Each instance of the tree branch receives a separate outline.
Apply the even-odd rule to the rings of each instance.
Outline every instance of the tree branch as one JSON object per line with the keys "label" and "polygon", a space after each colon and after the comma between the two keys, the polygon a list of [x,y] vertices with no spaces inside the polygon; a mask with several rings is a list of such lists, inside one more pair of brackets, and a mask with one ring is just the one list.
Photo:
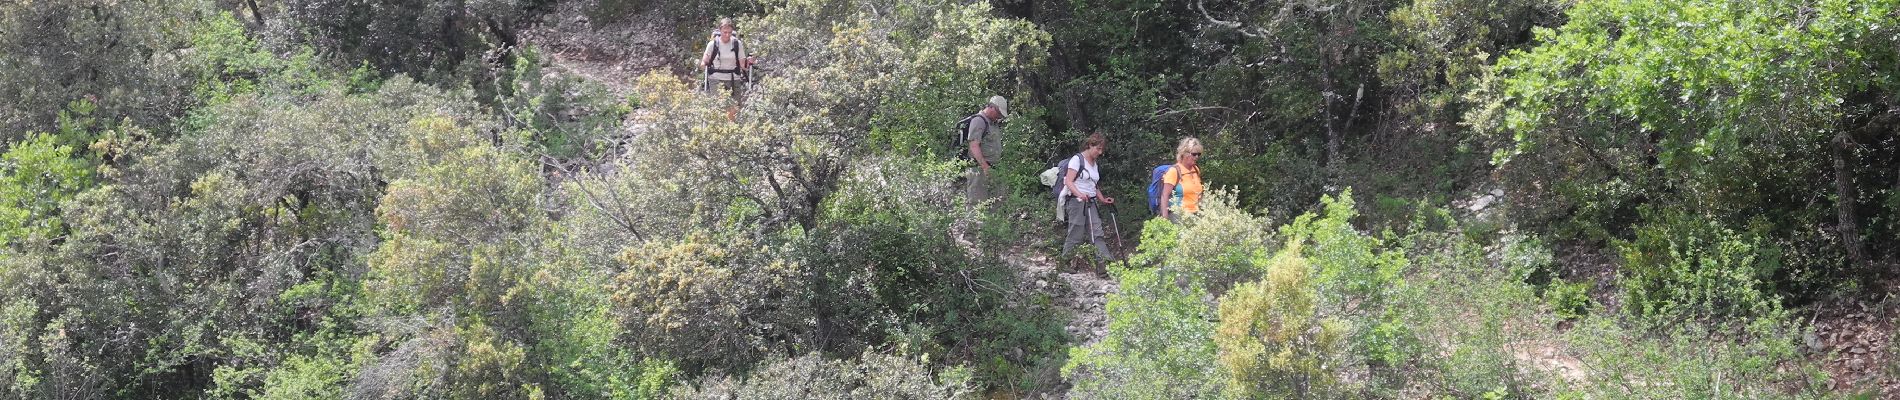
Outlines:
{"label": "tree branch", "polygon": [[[628,220],[621,215],[624,211],[610,210],[599,202],[597,197],[587,186],[584,179],[578,178],[573,180],[574,184],[582,193],[588,204],[600,211],[641,241],[648,239]],[[542,164],[556,169],[569,176],[576,176],[573,172],[564,167],[550,161],[550,156],[544,156],[539,160]]]}

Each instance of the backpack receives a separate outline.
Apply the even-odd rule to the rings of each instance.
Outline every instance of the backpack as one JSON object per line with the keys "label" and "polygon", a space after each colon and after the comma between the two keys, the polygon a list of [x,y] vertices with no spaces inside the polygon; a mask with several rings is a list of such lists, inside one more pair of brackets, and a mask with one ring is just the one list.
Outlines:
{"label": "backpack", "polygon": [[[742,65],[745,61],[739,58],[743,47],[743,41],[742,36],[738,31],[734,31],[732,45],[730,49],[733,59]],[[732,73],[740,76],[741,81],[749,81],[750,77],[746,67],[733,70],[728,70],[716,69],[708,67],[707,74],[718,73]],[[716,47],[719,33],[717,29],[712,31],[709,45]],[[715,59],[718,54],[714,54]]]}
{"label": "backpack", "polygon": [[959,121],[955,125],[955,131],[951,137],[952,139],[948,148],[953,150],[958,160],[973,160],[969,151],[969,129],[973,119],[980,117],[980,114],[973,114]]}
{"label": "backpack", "polygon": [[[1152,171],[1151,178],[1146,190],[1148,203],[1151,214],[1158,215],[1161,204],[1161,196],[1160,191],[1164,175],[1170,171],[1172,167],[1171,163],[1155,167]],[[1168,197],[1171,199],[1183,196],[1182,188],[1177,184],[1172,192]]]}
{"label": "backpack", "polygon": [[[1068,161],[1076,159],[1072,156],[1060,159],[1052,162],[1050,167],[1039,174],[1039,179],[1042,184],[1052,188],[1052,196],[1056,197],[1060,197],[1061,191],[1066,188],[1063,184],[1067,176],[1063,172],[1065,166],[1074,165]],[[1080,170],[1081,166],[1075,166],[1069,169]]]}
{"label": "backpack", "polygon": [[[1056,199],[1056,206],[1055,210],[1056,220],[1066,222],[1066,217],[1063,208],[1066,198],[1061,195],[1066,188],[1064,184],[1066,176],[1064,167],[1074,165],[1068,161],[1080,158],[1072,156],[1063,158],[1053,162],[1051,167],[1039,174],[1039,180],[1046,186],[1051,186],[1051,195]],[[1081,166],[1077,165],[1070,169],[1080,173]]]}

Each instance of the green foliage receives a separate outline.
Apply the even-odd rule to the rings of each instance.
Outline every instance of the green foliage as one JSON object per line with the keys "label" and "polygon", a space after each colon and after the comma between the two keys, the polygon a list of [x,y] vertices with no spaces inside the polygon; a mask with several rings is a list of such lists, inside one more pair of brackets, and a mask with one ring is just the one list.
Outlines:
{"label": "green foliage", "polygon": [[30,238],[46,239],[63,234],[63,223],[56,213],[59,203],[72,199],[77,192],[91,186],[93,174],[87,163],[75,158],[73,147],[56,144],[54,135],[37,134],[7,148],[0,156],[0,245],[11,247],[13,243]]}
{"label": "green foliage", "polygon": [[[1403,115],[1424,124],[1454,124],[1461,118],[1465,104],[1461,97],[1475,87],[1494,58],[1528,43],[1530,29],[1550,23],[1566,3],[1555,1],[1469,0],[1413,0],[1390,11],[1386,17],[1393,26],[1395,48],[1378,56],[1377,67],[1382,84],[1395,95],[1409,102],[1397,108]],[[1431,125],[1425,132],[1452,130]]]}
{"label": "green foliage", "polygon": [[[946,7],[940,4],[910,0],[872,2],[870,7],[853,6],[834,1],[795,0],[772,3],[766,16],[750,24],[749,35],[772,39],[772,46],[755,46],[761,56],[773,60],[773,76],[757,99],[748,100],[748,111],[770,116],[790,116],[822,109],[823,124],[778,124],[763,130],[802,130],[838,136],[827,140],[848,153],[908,154],[939,162],[949,159],[941,145],[957,120],[981,109],[984,100],[995,93],[1011,97],[1011,122],[1005,132],[1005,148],[998,152],[1000,173],[1012,188],[1027,188],[1047,156],[1025,157],[1043,148],[1032,146],[1028,139],[1044,131],[1032,121],[1041,111],[1008,79],[1012,72],[1043,63],[1049,36],[1026,21],[994,17],[987,3],[980,2]],[[854,82],[846,91],[835,82]]]}
{"label": "green foliage", "polygon": [[158,126],[184,109],[189,72],[178,51],[190,44],[190,27],[207,4],[199,0],[171,1],[145,0],[132,1],[89,0],[13,2],[0,5],[0,90],[0,98],[10,99],[0,106],[0,143],[10,143],[24,138],[26,133],[53,129],[56,122],[53,110],[82,99],[98,104],[97,117],[110,121],[128,119],[140,126]]}
{"label": "green foliage", "polygon": [[1295,243],[1283,249],[1271,259],[1260,263],[1266,265],[1265,279],[1242,284],[1221,297],[1219,309],[1220,323],[1213,338],[1220,352],[1219,363],[1228,374],[1227,393],[1238,398],[1339,397],[1347,389],[1338,379],[1338,370],[1345,361],[1347,326],[1343,321],[1319,313],[1317,290],[1311,279],[1313,269],[1301,255],[1301,244]]}
{"label": "green foliage", "polygon": [[[1788,1],[1682,2],[1582,1],[1570,10],[1563,28],[1535,30],[1540,45],[1504,56],[1471,99],[1483,104],[1467,114],[1467,121],[1496,148],[1494,159],[1507,183],[1541,193],[1523,198],[1520,216],[1554,223],[1565,235],[1599,241],[1630,240],[1643,226],[1665,224],[1672,213],[1691,212],[1730,227],[1749,226],[1748,231],[1772,242],[1799,243],[1790,254],[1854,254],[1861,232],[1848,230],[1871,216],[1855,212],[1855,186],[1881,187],[1885,184],[1856,181],[1856,175],[1886,181],[1887,168],[1867,168],[1858,144],[1883,140],[1871,132],[1889,128],[1874,122],[1892,102],[1895,50],[1890,44],[1899,5],[1886,1]],[[1851,277],[1838,256],[1788,258],[1790,271],[1814,271],[1810,276]],[[1834,240],[1804,240],[1799,238],[1842,237]],[[1836,282],[1796,282],[1801,286]]]}
{"label": "green foliage", "polygon": [[435,166],[424,167],[416,176],[392,182],[376,210],[385,241],[369,258],[372,275],[367,284],[372,301],[393,314],[404,314],[444,307],[481,315],[503,308],[510,287],[527,276],[523,250],[533,236],[516,234],[546,226],[538,207],[541,185],[539,177],[522,162],[487,147],[471,147]]}
{"label": "green foliage", "polygon": [[495,83],[496,91],[493,100],[496,114],[503,116],[509,126],[518,129],[519,141],[537,153],[564,159],[593,156],[605,151],[610,133],[618,133],[619,124],[631,108],[609,93],[603,85],[573,75],[546,70],[547,64],[535,47],[526,47],[516,50],[513,66]]}
{"label": "green foliage", "polygon": [[952,363],[969,365],[979,388],[1025,393],[1044,390],[1055,384],[1055,370],[1061,361],[1059,351],[1069,339],[1062,331],[1062,323],[1047,294],[1019,292],[1019,272],[992,256],[973,255],[949,236],[953,226],[975,220],[979,213],[960,207],[960,193],[944,171],[916,171],[903,159],[866,158],[826,206],[829,211],[813,236],[814,263],[830,266],[817,272],[814,303],[827,332],[855,332],[861,342],[839,341],[837,352],[852,352],[861,347],[870,347],[885,334],[928,334],[928,344],[906,350]]}
{"label": "green foliage", "polygon": [[767,363],[758,370],[744,377],[723,377],[704,380],[694,387],[682,386],[668,397],[686,399],[765,399],[810,398],[870,399],[889,398],[948,400],[966,398],[974,392],[966,372],[958,370],[938,370],[923,361],[890,355],[867,352],[854,359],[829,360],[816,353]]}
{"label": "green foliage", "polygon": [[[1178,267],[1195,256],[1233,251],[1252,252],[1258,248],[1222,248],[1181,240],[1183,228],[1163,219],[1151,219],[1142,230],[1139,252],[1130,260],[1138,267],[1125,269],[1111,264],[1111,271],[1119,285],[1119,291],[1107,297],[1108,334],[1097,343],[1071,348],[1069,363],[1063,367],[1063,373],[1075,385],[1070,395],[1088,398],[1135,398],[1139,399],[1202,398],[1219,396],[1223,383],[1214,341],[1216,309],[1205,300],[1210,297],[1207,280],[1211,277],[1194,269]],[[1228,208],[1230,202],[1209,202],[1200,215],[1255,218]],[[1234,271],[1258,271],[1251,257],[1228,259],[1248,263],[1241,265],[1212,265]]]}
{"label": "green foliage", "polygon": [[[1121,287],[1107,299],[1108,334],[1097,343],[1071,348],[1069,361],[1062,373],[1075,385],[1070,395],[1085,398],[1170,399],[1175,398],[1206,398],[1218,396],[1222,387],[1222,376],[1215,361],[1216,349],[1213,341],[1215,312],[1204,300],[1208,293],[1196,280],[1180,279],[1182,275],[1166,267],[1112,270]],[[1142,254],[1154,254],[1167,248],[1151,245],[1155,241],[1143,240]],[[1150,221],[1144,232],[1165,231],[1166,220]]]}
{"label": "green foliage", "polygon": [[365,61],[387,76],[402,73],[431,78],[447,76],[459,68],[468,68],[486,52],[518,45],[516,19],[530,15],[529,10],[538,0],[411,0],[385,5],[342,0],[278,0],[265,2],[279,8],[281,25],[269,27],[272,34],[287,42],[312,46],[320,52],[338,57],[341,65],[352,66]]}
{"label": "green foliage", "polygon": [[1536,287],[1525,282],[1524,271],[1547,268],[1550,253],[1535,239],[1506,239],[1497,255],[1458,231],[1464,229],[1446,210],[1421,209],[1406,229],[1412,233],[1401,236],[1388,235],[1382,252],[1403,254],[1406,267],[1400,278],[1389,282],[1382,302],[1371,303],[1356,323],[1373,327],[1357,340],[1375,379],[1368,391],[1382,397],[1410,397],[1439,396],[1476,398],[1485,396],[1538,397],[1541,386],[1555,378],[1538,359],[1524,356],[1526,349],[1562,347],[1553,343],[1555,321],[1537,296]]}
{"label": "green foliage", "polygon": [[1568,282],[1560,279],[1552,281],[1542,296],[1559,319],[1572,320],[1588,315],[1593,306],[1593,301],[1589,296],[1590,282]]}
{"label": "green foliage", "polygon": [[1171,266],[1205,284],[1208,292],[1218,296],[1239,283],[1253,280],[1261,274],[1264,265],[1254,262],[1260,249],[1270,248],[1277,244],[1275,240],[1265,228],[1272,225],[1265,219],[1235,208],[1235,196],[1231,191],[1215,190],[1203,196],[1202,211],[1185,221],[1173,241],[1192,245],[1175,246],[1167,256]]}
{"label": "green foliage", "polygon": [[1407,260],[1402,253],[1383,250],[1384,244],[1379,238],[1359,232],[1352,224],[1352,220],[1359,215],[1350,188],[1337,196],[1322,196],[1323,214],[1305,214],[1281,228],[1282,235],[1288,237],[1288,243],[1312,242],[1303,255],[1311,261],[1316,271],[1315,281],[1326,288],[1324,292],[1336,297],[1328,299],[1338,304],[1357,303],[1368,310],[1382,307],[1391,285],[1397,281],[1407,266]]}
{"label": "green foliage", "polygon": [[640,248],[630,248],[621,255],[625,267],[611,285],[614,307],[629,341],[654,356],[679,361],[686,372],[696,373],[707,368],[750,365],[803,329],[808,314],[805,289],[796,278],[803,269],[796,261],[771,256],[785,253],[736,235],[717,236],[701,233],[682,238],[678,243],[652,242]]}
{"label": "green foliage", "polygon": [[[1501,0],[1353,0],[1335,3],[1117,0],[938,3],[926,1],[358,0],[75,1],[0,4],[0,153],[0,398],[958,398],[970,396],[1112,398],[1762,398],[1827,396],[1813,355],[1800,354],[1799,301],[1853,289],[1845,264],[1892,257],[1897,201],[1895,1],[1883,0],[1577,1]],[[1023,243],[1048,206],[1031,176],[1095,131],[1111,136],[1104,190],[1130,201],[1183,134],[1204,139],[1210,191],[1203,212],[1180,223],[1147,221],[1134,258],[1111,269],[1107,336],[1085,344],[1065,335],[1059,300],[1021,269]],[[735,117],[664,69],[623,87],[567,72],[599,58],[536,30],[547,12],[601,28],[657,21],[693,50],[713,16],[735,16],[772,73]],[[984,211],[962,202],[940,144],[949,124],[998,92],[1014,103],[998,178],[1015,193]],[[1495,154],[1504,203],[1466,219],[1433,207],[1479,186],[1481,154]],[[1607,242],[1618,254],[1622,278],[1611,284],[1577,261]],[[1539,236],[1584,250],[1560,262]],[[1349,184],[1377,201],[1362,214],[1353,200]]]}
{"label": "green foliage", "polygon": [[1630,312],[1660,321],[1698,320],[1711,322],[1734,319],[1746,320],[1776,315],[1782,311],[1779,300],[1767,283],[1781,266],[1779,249],[1757,237],[1731,231],[1706,218],[1684,212],[1671,215],[1652,215],[1650,224],[1638,227],[1635,241],[1617,243],[1625,267],[1621,282]]}
{"label": "green foliage", "polygon": [[[1798,354],[1802,329],[1785,319],[1772,317],[1758,318],[1739,330],[1725,327],[1682,326],[1651,335],[1646,327],[1622,325],[1613,319],[1592,317],[1582,320],[1564,336],[1574,347],[1584,368],[1593,375],[1584,382],[1558,382],[1562,391],[1583,398],[1821,398],[1827,377],[1814,363]],[[1738,333],[1750,339],[1736,341]]]}

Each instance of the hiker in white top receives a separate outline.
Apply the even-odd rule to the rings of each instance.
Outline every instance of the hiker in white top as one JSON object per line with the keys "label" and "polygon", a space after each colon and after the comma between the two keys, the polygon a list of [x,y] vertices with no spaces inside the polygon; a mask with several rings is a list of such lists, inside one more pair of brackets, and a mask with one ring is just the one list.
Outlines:
{"label": "hiker in white top", "polygon": [[709,90],[721,85],[730,91],[732,98],[737,99],[743,96],[745,74],[751,66],[751,61],[744,46],[735,33],[733,21],[729,18],[721,18],[718,31],[707,44],[701,59],[702,66],[706,68]]}
{"label": "hiker in white top", "polygon": [[1105,137],[1098,132],[1086,138],[1082,151],[1063,165],[1074,166],[1065,168],[1062,195],[1066,198],[1065,209],[1068,226],[1062,254],[1064,258],[1070,258],[1073,248],[1085,240],[1094,244],[1099,259],[1107,260],[1112,258],[1105,242],[1101,220],[1097,211],[1097,204],[1114,204],[1114,199],[1100,193],[1097,186],[1101,177],[1098,162],[1105,149]]}

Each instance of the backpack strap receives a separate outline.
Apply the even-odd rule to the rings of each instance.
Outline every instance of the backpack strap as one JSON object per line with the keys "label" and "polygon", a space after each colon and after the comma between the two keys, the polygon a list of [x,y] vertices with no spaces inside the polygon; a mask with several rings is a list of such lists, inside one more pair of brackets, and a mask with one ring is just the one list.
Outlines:
{"label": "backpack strap", "polygon": [[[736,65],[740,66],[733,69],[725,69],[709,68],[709,73],[725,73],[738,74],[743,71],[743,61],[739,57],[741,45],[740,38],[735,33],[729,48]],[[718,51],[721,47],[716,33],[709,44],[709,46],[713,47],[712,58],[709,62],[716,61]]]}
{"label": "backpack strap", "polygon": [[1087,161],[1079,152],[1070,158],[1071,164],[1076,173],[1078,180],[1087,166]]}
{"label": "backpack strap", "polygon": [[961,133],[967,146],[968,141],[974,140],[974,138],[971,134],[971,131],[974,127],[974,121],[981,116],[977,114],[973,114],[963,119],[960,124],[963,128]]}
{"label": "backpack strap", "polygon": [[[1171,167],[1169,173],[1175,174],[1175,183],[1171,192],[1167,195],[1168,201],[1172,202],[1177,197],[1184,197],[1185,193],[1183,186],[1185,176],[1189,172],[1183,172],[1184,168],[1178,165],[1173,166],[1175,167]],[[1196,164],[1192,173],[1198,175],[1199,171],[1198,164]]]}
{"label": "backpack strap", "polygon": [[959,159],[972,159],[969,149],[970,138],[969,133],[971,121],[976,115],[972,115],[958,121],[953,128],[957,131],[955,135],[956,140],[951,147],[957,154]]}

